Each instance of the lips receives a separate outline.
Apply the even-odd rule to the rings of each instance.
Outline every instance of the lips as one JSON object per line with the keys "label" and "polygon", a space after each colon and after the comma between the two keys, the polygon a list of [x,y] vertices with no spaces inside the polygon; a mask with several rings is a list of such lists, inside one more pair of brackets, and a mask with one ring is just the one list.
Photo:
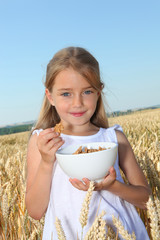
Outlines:
{"label": "lips", "polygon": [[76,117],[80,117],[84,115],[86,113],[84,112],[74,112],[70,113],[72,116]]}

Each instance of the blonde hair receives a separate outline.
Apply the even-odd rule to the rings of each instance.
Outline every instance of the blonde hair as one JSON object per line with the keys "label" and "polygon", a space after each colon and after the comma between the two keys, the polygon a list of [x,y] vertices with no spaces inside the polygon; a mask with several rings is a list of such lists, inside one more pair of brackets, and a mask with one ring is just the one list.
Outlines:
{"label": "blonde hair", "polygon": [[[56,53],[50,61],[47,66],[46,76],[45,87],[51,92],[54,85],[54,81],[57,75],[62,71],[67,68],[71,68],[81,74],[91,85],[95,89],[100,92],[100,94],[95,112],[91,118],[91,122],[98,127],[102,127],[107,128],[108,126],[108,121],[103,102],[102,97],[102,90],[104,87],[104,85],[100,78],[99,65],[97,61],[88,51],[83,48],[77,47],[69,47],[63,49]],[[60,122],[60,118],[54,106],[52,106],[45,95],[39,117],[34,129],[38,129],[40,128],[44,129],[48,128],[53,127]]]}

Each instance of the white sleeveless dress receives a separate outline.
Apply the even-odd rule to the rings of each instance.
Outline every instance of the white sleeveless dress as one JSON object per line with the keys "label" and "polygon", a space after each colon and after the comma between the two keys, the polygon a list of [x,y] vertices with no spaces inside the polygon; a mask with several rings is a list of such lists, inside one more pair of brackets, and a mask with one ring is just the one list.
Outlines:
{"label": "white sleeveless dress", "polygon": [[[45,217],[45,223],[43,233],[43,240],[58,240],[57,233],[55,227],[55,217],[58,217],[60,220],[66,236],[66,240],[77,240],[77,232],[80,240],[81,234],[81,226],[79,222],[79,218],[82,205],[86,193],[85,191],[81,191],[73,187],[69,181],[69,177],[61,170],[60,166],[56,162],[54,167],[52,183],[49,203]],[[149,240],[147,232],[144,225],[137,212],[134,206],[126,201],[122,200],[122,199],[106,190],[100,191],[94,191],[91,199],[88,222],[87,226],[84,227],[84,236],[89,229],[93,222],[95,218],[97,211],[99,206],[99,214],[103,210],[105,210],[106,214],[104,217],[106,224],[112,226],[114,230],[115,228],[112,222],[112,215],[119,218],[126,230],[130,233],[135,232],[136,236],[136,240]],[[69,135],[61,134],[61,136],[65,141],[64,145],[61,147],[65,147],[71,144],[79,144],[93,142],[105,142],[103,141],[113,142],[117,143],[117,139],[116,135],[115,130],[123,131],[119,125],[116,125],[107,129],[101,128],[96,134],[89,136],[73,136]],[[116,171],[118,181],[123,182],[119,169],[118,154],[114,167]],[[33,134],[39,134],[42,129],[38,130],[34,130]],[[120,235],[119,239],[123,239]]]}

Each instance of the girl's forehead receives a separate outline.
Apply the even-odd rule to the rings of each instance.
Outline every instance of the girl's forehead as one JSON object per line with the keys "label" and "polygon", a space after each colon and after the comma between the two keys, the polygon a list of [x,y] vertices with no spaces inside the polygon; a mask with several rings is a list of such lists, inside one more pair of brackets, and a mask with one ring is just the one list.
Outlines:
{"label": "girl's forehead", "polygon": [[81,74],[76,71],[72,69],[66,69],[62,71],[56,76],[54,83],[54,87],[65,87],[69,88],[81,86],[86,87],[91,86],[91,85]]}

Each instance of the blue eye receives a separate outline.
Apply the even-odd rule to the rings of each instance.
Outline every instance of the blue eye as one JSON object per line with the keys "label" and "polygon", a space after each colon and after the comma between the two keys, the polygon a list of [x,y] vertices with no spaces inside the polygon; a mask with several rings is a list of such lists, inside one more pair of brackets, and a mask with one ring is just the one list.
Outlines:
{"label": "blue eye", "polygon": [[61,94],[61,95],[65,97],[70,96],[70,93],[66,92]]}
{"label": "blue eye", "polygon": [[83,93],[87,95],[88,95],[92,93],[92,91],[88,90],[87,90]]}

